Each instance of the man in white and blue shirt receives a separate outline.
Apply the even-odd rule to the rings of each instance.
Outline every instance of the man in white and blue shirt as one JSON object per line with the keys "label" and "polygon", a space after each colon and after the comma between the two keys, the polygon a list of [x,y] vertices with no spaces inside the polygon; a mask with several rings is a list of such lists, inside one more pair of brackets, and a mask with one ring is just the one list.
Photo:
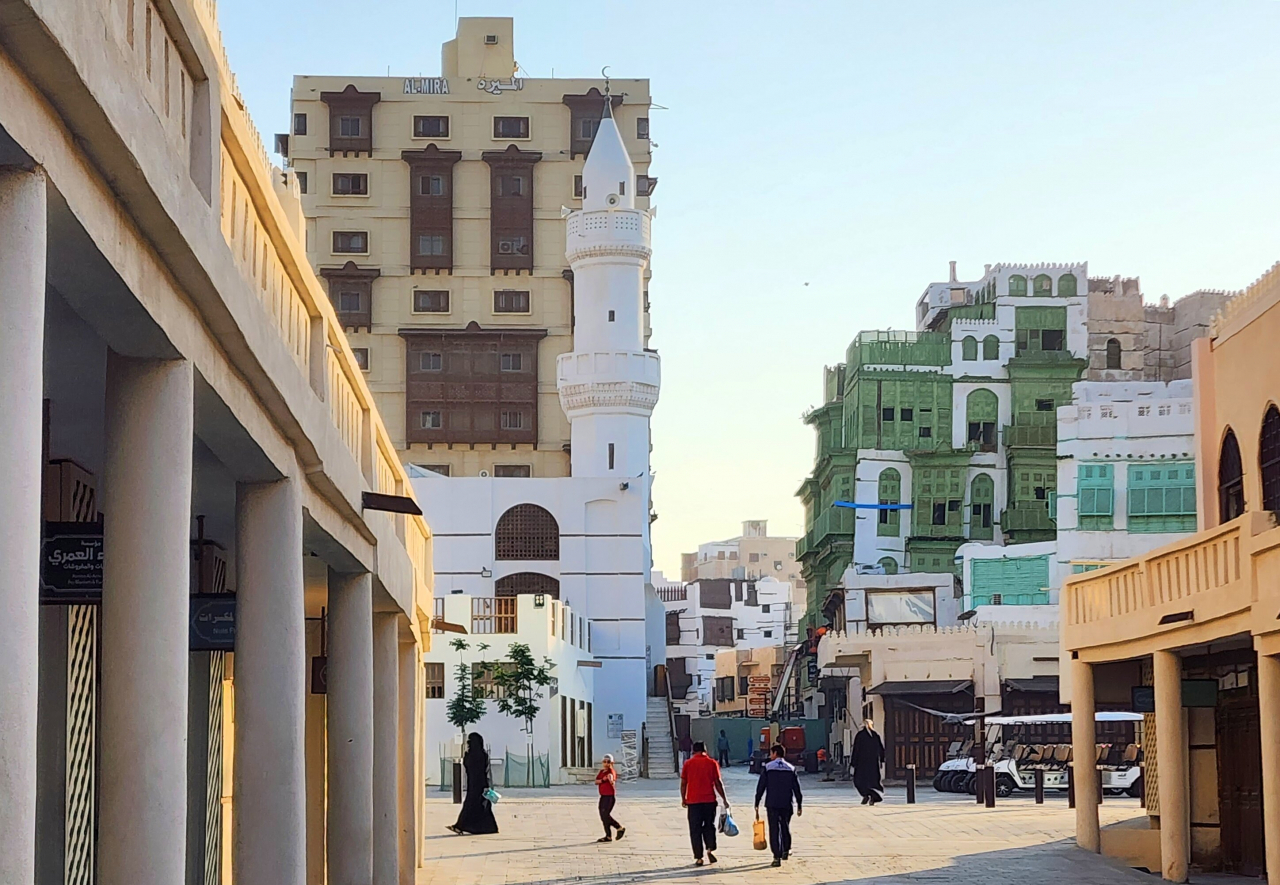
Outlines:
{"label": "man in white and blue shirt", "polygon": [[780,745],[774,745],[771,749],[771,758],[760,775],[756,790],[755,805],[757,818],[762,797],[765,804],[769,833],[769,840],[774,858],[771,866],[780,867],[782,860],[789,859],[791,840],[790,824],[793,811],[792,798],[797,817],[802,814],[802,794],[796,769],[785,760],[785,749]]}

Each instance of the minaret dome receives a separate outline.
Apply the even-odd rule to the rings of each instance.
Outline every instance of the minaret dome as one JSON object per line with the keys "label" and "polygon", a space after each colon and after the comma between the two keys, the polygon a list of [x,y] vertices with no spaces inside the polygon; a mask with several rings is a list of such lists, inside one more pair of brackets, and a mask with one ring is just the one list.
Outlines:
{"label": "minaret dome", "polygon": [[627,150],[612,114],[611,98],[606,95],[604,112],[583,168],[583,210],[588,211],[618,208],[635,208],[635,172]]}

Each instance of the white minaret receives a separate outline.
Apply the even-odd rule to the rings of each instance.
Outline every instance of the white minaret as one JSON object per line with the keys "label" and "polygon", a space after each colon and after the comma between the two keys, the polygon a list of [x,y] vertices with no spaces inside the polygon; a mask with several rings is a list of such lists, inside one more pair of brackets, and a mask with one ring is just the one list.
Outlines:
{"label": "white minaret", "polygon": [[658,400],[660,379],[659,356],[643,349],[643,274],[650,255],[650,213],[635,207],[635,172],[606,97],[604,114],[583,169],[583,210],[567,213],[567,256],[574,274],[575,312],[574,351],[558,357],[557,378],[561,405],[571,423],[571,468],[573,476],[634,478],[649,476],[650,416]]}

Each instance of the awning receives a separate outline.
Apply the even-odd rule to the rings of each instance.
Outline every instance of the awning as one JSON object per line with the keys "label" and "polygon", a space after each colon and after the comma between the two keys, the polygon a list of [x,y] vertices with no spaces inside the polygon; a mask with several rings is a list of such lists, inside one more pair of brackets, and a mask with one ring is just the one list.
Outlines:
{"label": "awning", "polygon": [[1059,676],[1036,676],[1027,678],[1010,678],[1003,680],[1004,687],[1011,691],[1058,693],[1059,689]]}
{"label": "awning", "polygon": [[869,689],[867,693],[885,696],[927,695],[940,694],[955,694],[966,691],[971,691],[973,685],[972,680],[926,680],[922,681],[887,681]]}

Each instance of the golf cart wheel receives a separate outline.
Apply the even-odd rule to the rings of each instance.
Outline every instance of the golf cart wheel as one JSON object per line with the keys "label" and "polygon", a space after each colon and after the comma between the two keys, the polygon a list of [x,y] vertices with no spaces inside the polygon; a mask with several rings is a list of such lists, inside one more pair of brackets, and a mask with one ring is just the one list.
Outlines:
{"label": "golf cart wheel", "polygon": [[1010,796],[1015,790],[1017,785],[1011,775],[1003,773],[997,774],[995,791],[997,797],[1002,798]]}
{"label": "golf cart wheel", "polygon": [[947,773],[948,772],[940,771],[935,774],[932,782],[933,788],[936,792],[946,792],[943,786]]}
{"label": "golf cart wheel", "polygon": [[1125,790],[1128,796],[1134,798],[1140,798],[1144,784],[1144,776],[1140,776],[1136,781]]}
{"label": "golf cart wheel", "polygon": [[972,796],[976,796],[977,792],[977,780],[976,773],[969,772],[965,774],[959,791],[966,793]]}

